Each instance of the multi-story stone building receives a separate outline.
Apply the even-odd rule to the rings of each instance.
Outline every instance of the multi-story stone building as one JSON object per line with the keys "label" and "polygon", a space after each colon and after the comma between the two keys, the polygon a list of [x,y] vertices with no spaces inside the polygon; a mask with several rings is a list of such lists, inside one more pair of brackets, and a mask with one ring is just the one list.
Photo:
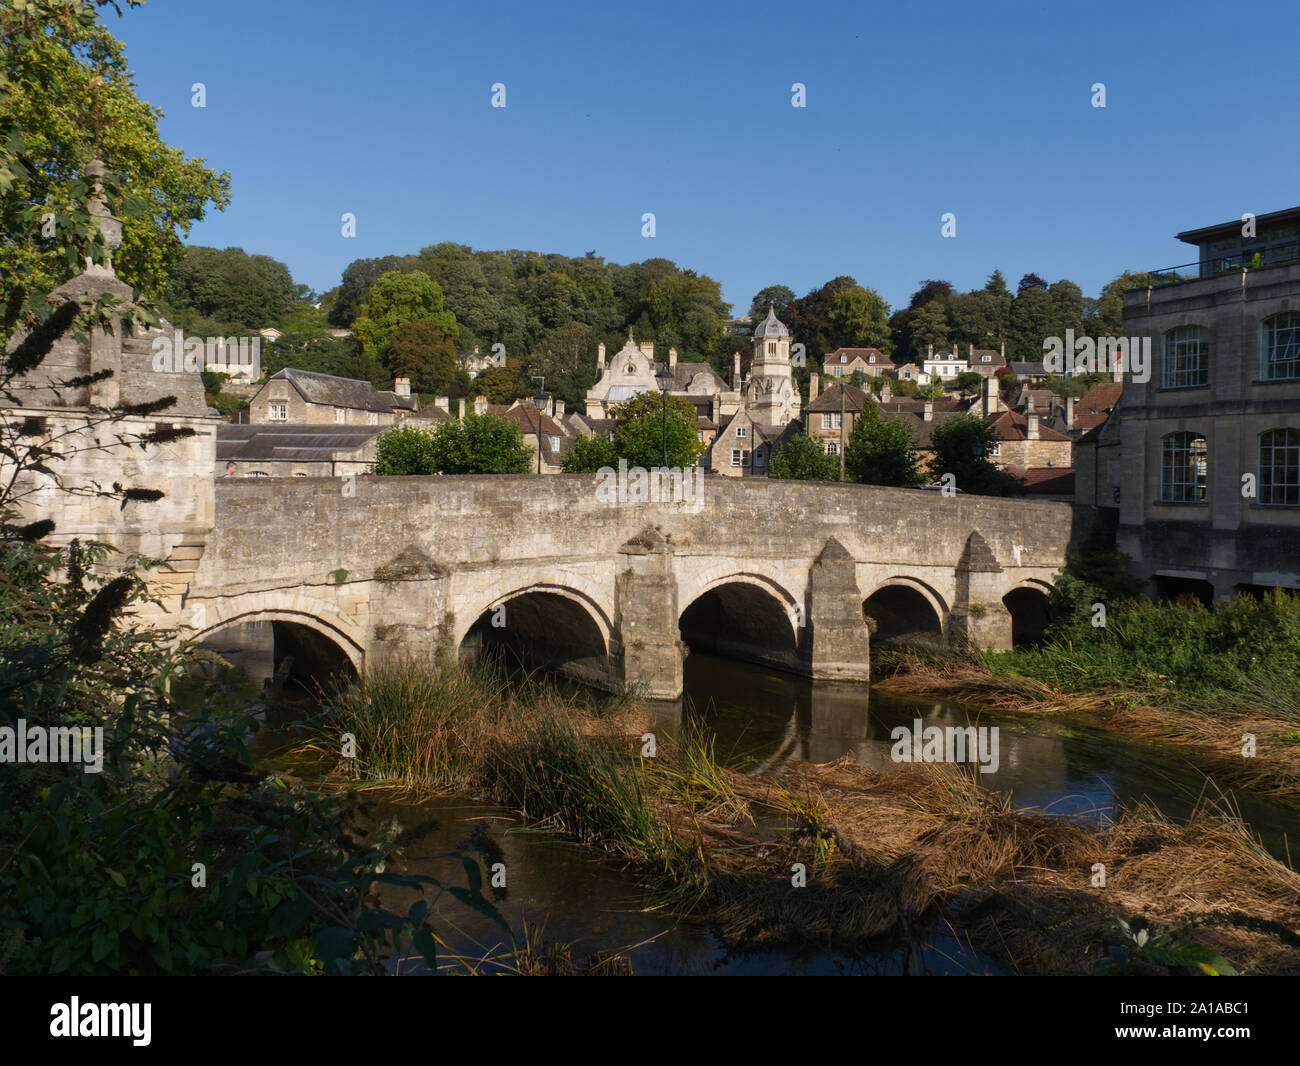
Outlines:
{"label": "multi-story stone building", "polygon": [[363,425],[389,425],[420,412],[419,399],[411,394],[409,378],[398,378],[393,391],[377,390],[371,382],[294,369],[285,368],[270,377],[249,401],[249,422],[256,423]]}
{"label": "multi-story stone building", "polygon": [[829,378],[851,378],[855,372],[860,371],[864,377],[894,376],[897,372],[897,367],[889,356],[876,348],[839,348],[825,356],[823,362],[823,372]]}
{"label": "multi-story stone building", "polygon": [[1262,587],[1300,587],[1300,207],[1256,218],[1252,229],[1238,220],[1177,235],[1200,249],[1198,276],[1128,292],[1124,298],[1125,336],[1150,337],[1154,365],[1147,381],[1127,373],[1116,410],[1099,433],[1100,452],[1114,451],[1108,441],[1118,439],[1119,462],[1096,463],[1101,478],[1119,478],[1115,486],[1091,485],[1094,500],[1118,492],[1118,544],[1159,595],[1191,591],[1206,599]]}

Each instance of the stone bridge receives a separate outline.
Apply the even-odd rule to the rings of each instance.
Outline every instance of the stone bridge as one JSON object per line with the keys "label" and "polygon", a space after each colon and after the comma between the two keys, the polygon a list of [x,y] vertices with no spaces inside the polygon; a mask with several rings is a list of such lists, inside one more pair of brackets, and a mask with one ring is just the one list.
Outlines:
{"label": "stone bridge", "polygon": [[708,478],[699,504],[602,502],[591,475],[376,478],[217,479],[213,524],[187,568],[181,620],[202,640],[248,623],[271,622],[311,644],[326,638],[356,669],[409,657],[468,657],[490,644],[502,644],[600,686],[640,681],[651,696],[672,700],[682,692],[682,662],[690,647],[759,662],[816,678],[865,680],[871,639],[944,645],[964,641],[1000,649],[1041,627],[1052,579],[1077,532],[1072,505],[855,485]]}

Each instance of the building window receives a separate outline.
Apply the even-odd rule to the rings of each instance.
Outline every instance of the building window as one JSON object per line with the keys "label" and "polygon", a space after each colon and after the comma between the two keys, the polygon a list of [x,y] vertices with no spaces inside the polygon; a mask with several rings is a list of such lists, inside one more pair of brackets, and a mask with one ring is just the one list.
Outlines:
{"label": "building window", "polygon": [[748,426],[738,426],[735,432],[735,436],[739,439],[746,439]]}
{"label": "building window", "polygon": [[1264,354],[1263,379],[1268,380],[1288,379],[1300,377],[1300,314],[1288,312],[1272,317],[1264,322],[1263,350]]}
{"label": "building window", "polygon": [[559,436],[547,434],[547,439],[550,447],[553,452],[558,452],[560,445],[560,440]]}
{"label": "building window", "polygon": [[1300,430],[1278,428],[1260,434],[1259,482],[1258,503],[1279,506],[1300,506]]}
{"label": "building window", "polygon": [[742,466],[747,463],[749,455],[748,450],[736,449],[731,450],[731,466],[736,467]]}
{"label": "building window", "polygon": [[337,406],[334,410],[334,422],[337,424],[345,424],[346,413],[344,408],[338,407]]}
{"label": "building window", "polygon": [[760,449],[754,453],[754,460],[755,466],[764,466],[765,456],[764,451]]}
{"label": "building window", "polygon": [[771,355],[776,353],[776,349],[777,347],[776,342],[767,342],[767,354]]}
{"label": "building window", "polygon": [[868,357],[868,362],[874,364],[876,361],[876,356],[872,355]]}
{"label": "building window", "polygon": [[378,425],[378,416],[377,412],[367,412],[367,425]]}
{"label": "building window", "polygon": [[1208,355],[1209,349],[1208,332],[1204,327],[1189,326],[1170,330],[1165,337],[1165,350],[1163,382],[1165,388],[1174,388],[1204,386],[1208,384]]}
{"label": "building window", "polygon": [[982,358],[982,362],[987,363],[991,363],[991,355],[984,355],[980,358]]}
{"label": "building window", "polygon": [[704,433],[701,429],[701,431],[697,431],[697,441],[703,443],[704,441]]}
{"label": "building window", "polygon": [[1160,498],[1162,502],[1185,503],[1204,503],[1206,498],[1207,453],[1205,437],[1188,432],[1169,434],[1162,439],[1161,489]]}
{"label": "building window", "polygon": [[842,425],[842,415],[838,412],[833,413],[826,413],[822,415],[822,423],[823,429],[840,429]]}
{"label": "building window", "polygon": [[1001,453],[1001,442],[999,441],[993,443],[989,453],[991,457],[1000,457]]}
{"label": "building window", "polygon": [[268,421],[287,421],[287,403],[281,402],[273,402],[268,405]]}
{"label": "building window", "polygon": [[836,444],[832,442],[827,445],[827,454],[833,456],[838,455],[838,449]]}

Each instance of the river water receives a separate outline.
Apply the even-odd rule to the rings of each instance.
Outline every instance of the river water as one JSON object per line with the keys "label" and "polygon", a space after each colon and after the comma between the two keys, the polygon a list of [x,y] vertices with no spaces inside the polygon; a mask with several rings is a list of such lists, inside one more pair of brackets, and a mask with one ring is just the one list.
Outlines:
{"label": "river water", "polygon": [[[683,699],[654,705],[655,730],[672,734],[689,718],[698,719],[713,735],[716,756],[735,770],[747,771],[793,760],[825,762],[850,753],[862,764],[889,771],[895,726],[998,727],[998,769],[980,776],[985,786],[1010,796],[1013,805],[1097,825],[1145,799],[1173,818],[1186,817],[1203,792],[1218,794],[1186,761],[1157,746],[1130,742],[1061,721],[993,715],[947,702],[898,695],[863,686],[815,682],[761,667],[696,653],[687,658]],[[486,825],[507,869],[507,885],[498,902],[511,934],[447,897],[434,906],[434,925],[448,945],[447,967],[472,958],[483,971],[511,968],[502,954],[529,924],[549,943],[566,944],[578,960],[598,951],[622,952],[637,974],[927,974],[1002,973],[1002,968],[949,931],[932,931],[924,941],[856,957],[818,944],[739,955],[729,954],[702,923],[657,914],[649,888],[632,872],[593,850],[526,827],[508,813],[462,801],[443,798],[419,802],[385,800],[375,804],[368,817],[375,826],[391,820],[429,830],[402,855],[404,871],[464,882],[443,852],[470,849],[470,833]],[[1231,800],[1274,855],[1285,858],[1289,844],[1300,838],[1300,810],[1278,802],[1237,795]],[[414,894],[390,888],[385,903],[404,912]],[[394,962],[404,972],[425,972],[415,961]]]}

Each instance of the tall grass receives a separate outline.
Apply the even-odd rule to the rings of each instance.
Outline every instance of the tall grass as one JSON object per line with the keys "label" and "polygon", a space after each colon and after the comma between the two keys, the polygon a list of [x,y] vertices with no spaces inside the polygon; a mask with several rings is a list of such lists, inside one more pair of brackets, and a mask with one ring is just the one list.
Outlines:
{"label": "tall grass", "polygon": [[[529,820],[634,861],[668,881],[694,884],[697,878],[690,851],[674,833],[655,798],[659,786],[639,755],[639,730],[629,730],[626,718],[635,709],[626,696],[598,701],[565,693],[537,675],[518,676],[490,663],[442,669],[412,663],[378,668],[333,694],[325,719],[330,736],[345,733],[354,735],[361,777],[422,792],[469,792],[518,811]],[[335,742],[321,738],[321,747]]]}
{"label": "tall grass", "polygon": [[1276,588],[1262,597],[1239,596],[1210,610],[1203,605],[1136,601],[1112,610],[1104,626],[1094,627],[1088,622],[1076,623],[1044,647],[990,654],[985,661],[995,673],[1012,673],[1036,679],[1060,691],[1093,692],[1125,688],[1201,705],[1228,705],[1263,699],[1282,706],[1294,703],[1294,693],[1300,690],[1300,597]]}

